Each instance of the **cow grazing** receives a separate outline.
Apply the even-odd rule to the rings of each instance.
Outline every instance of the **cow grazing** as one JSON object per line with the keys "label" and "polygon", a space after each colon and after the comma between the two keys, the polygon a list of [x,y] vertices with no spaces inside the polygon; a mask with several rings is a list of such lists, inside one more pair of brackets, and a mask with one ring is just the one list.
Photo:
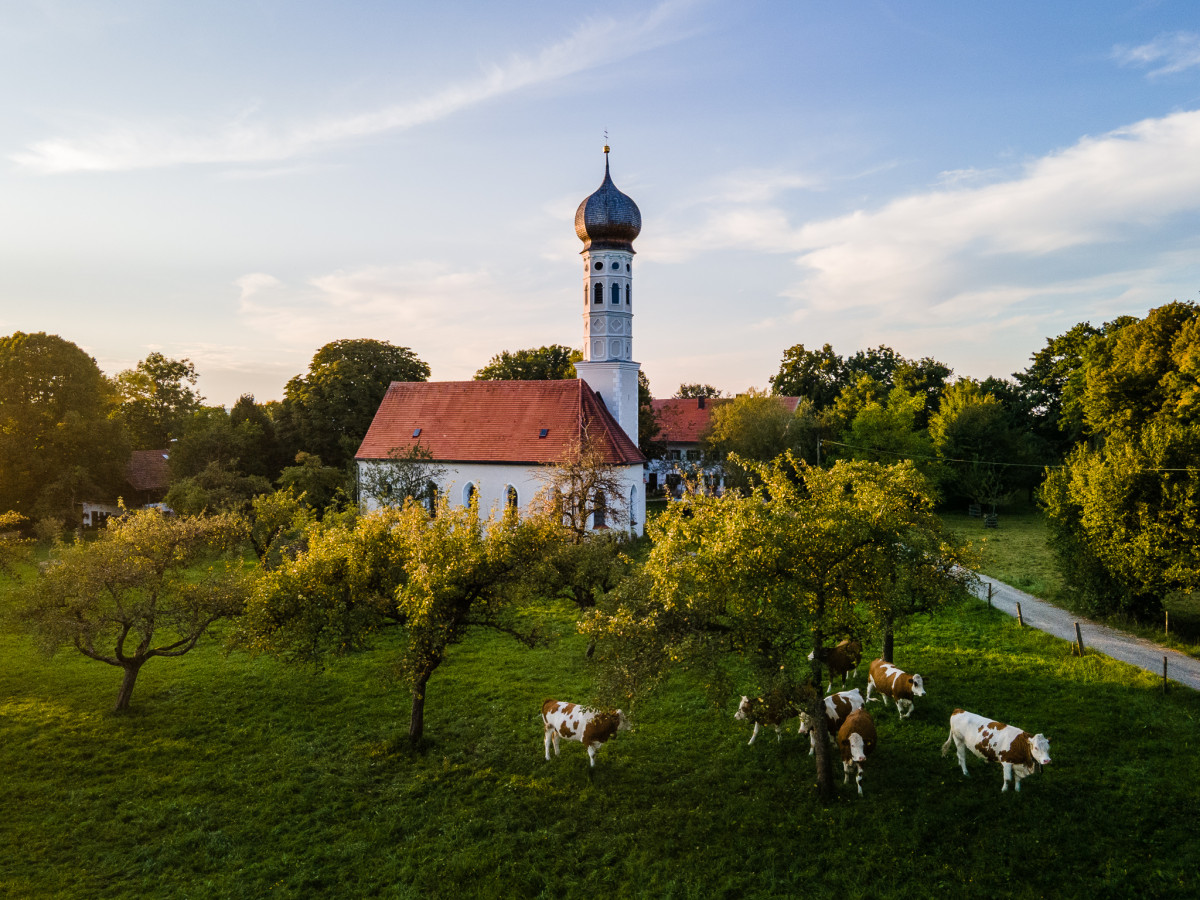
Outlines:
{"label": "cow grazing", "polygon": [[859,796],[863,794],[861,783],[863,775],[863,764],[868,756],[875,748],[877,740],[875,727],[872,719],[865,709],[859,709],[850,713],[837,731],[837,740],[843,762],[844,776],[844,784],[848,781],[852,768],[856,773],[856,785]]}
{"label": "cow grazing", "polygon": [[544,725],[545,739],[545,759],[549,761],[552,742],[555,755],[559,755],[559,738],[578,741],[586,745],[591,767],[595,767],[595,756],[600,747],[617,732],[632,728],[622,709],[606,711],[591,709],[571,703],[548,699],[543,702],[541,715]]}
{"label": "cow grazing", "polygon": [[751,698],[743,695],[733,718],[740,721],[749,721],[753,723],[753,732],[748,744],[753,744],[762,726],[773,727],[777,733],[777,740],[781,740],[783,722],[798,715],[799,709],[783,690],[777,689],[761,697]]}
{"label": "cow grazing", "polygon": [[845,687],[848,673],[857,676],[857,668],[861,659],[862,651],[862,643],[857,640],[845,639],[832,648],[817,647],[808,656],[809,661],[817,660],[827,665],[829,672],[829,682],[825,692],[831,692],[834,678],[841,677],[841,686]]}
{"label": "cow grazing", "polygon": [[[839,729],[852,711],[863,708],[864,699],[859,689],[855,688],[849,691],[839,692],[826,697],[823,704],[828,725],[828,733],[831,739],[836,740]],[[799,734],[810,734],[810,755],[815,754],[816,736],[810,716],[803,710],[800,714]]]}
{"label": "cow grazing", "polygon": [[1010,780],[1014,783],[1015,790],[1019,792],[1021,779],[1033,773],[1038,765],[1050,764],[1049,739],[1043,734],[1031,735],[1021,729],[956,708],[950,718],[950,733],[942,749],[943,757],[952,746],[956,746],[958,759],[964,775],[968,775],[965,750],[970,749],[973,754],[984,760],[1001,763],[1003,772],[1003,791],[1007,791]]}
{"label": "cow grazing", "polygon": [[911,716],[914,705],[913,698],[925,695],[922,677],[918,674],[910,674],[881,659],[876,659],[870,664],[868,677],[866,698],[868,702],[873,701],[872,690],[877,691],[885,707],[889,696],[895,703],[901,719]]}

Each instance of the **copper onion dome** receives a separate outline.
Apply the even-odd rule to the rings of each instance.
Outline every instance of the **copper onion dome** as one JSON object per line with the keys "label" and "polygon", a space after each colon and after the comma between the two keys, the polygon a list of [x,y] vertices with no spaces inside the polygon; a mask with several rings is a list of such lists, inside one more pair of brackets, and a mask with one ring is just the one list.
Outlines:
{"label": "copper onion dome", "polygon": [[609,148],[605,146],[605,175],[601,186],[578,206],[575,218],[575,228],[577,235],[584,243],[584,250],[621,250],[633,252],[632,241],[639,235],[641,227],[640,211],[634,201],[615,187],[609,173],[608,156]]}

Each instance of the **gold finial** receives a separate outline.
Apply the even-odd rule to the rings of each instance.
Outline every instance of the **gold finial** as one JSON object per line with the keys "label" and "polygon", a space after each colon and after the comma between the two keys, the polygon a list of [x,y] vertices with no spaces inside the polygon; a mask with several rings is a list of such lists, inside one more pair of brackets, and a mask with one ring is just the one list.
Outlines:
{"label": "gold finial", "polygon": [[610,152],[610,148],[608,144],[608,138],[607,129],[605,129],[604,134],[605,143],[604,148],[604,152],[606,155]]}

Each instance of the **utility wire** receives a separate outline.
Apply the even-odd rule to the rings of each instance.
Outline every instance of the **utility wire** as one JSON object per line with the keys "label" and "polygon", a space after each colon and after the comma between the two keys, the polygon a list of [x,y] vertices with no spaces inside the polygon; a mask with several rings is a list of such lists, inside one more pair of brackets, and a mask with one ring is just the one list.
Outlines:
{"label": "utility wire", "polygon": [[[886,449],[856,446],[822,438],[819,444],[827,444],[864,452],[889,454],[903,459],[926,460],[937,462],[952,462],[1010,467],[1020,467],[1040,469],[1056,469],[1065,468],[1064,464],[1029,464],[972,459],[952,458],[907,454]],[[1200,466],[1181,468],[1154,467],[1138,469],[1141,472],[1183,472],[1195,474],[1200,470]]]}

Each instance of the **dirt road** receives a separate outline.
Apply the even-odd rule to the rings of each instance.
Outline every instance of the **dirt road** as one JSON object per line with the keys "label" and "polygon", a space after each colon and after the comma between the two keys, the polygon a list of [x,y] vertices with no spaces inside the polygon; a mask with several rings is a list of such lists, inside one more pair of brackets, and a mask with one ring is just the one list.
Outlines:
{"label": "dirt road", "polygon": [[1079,623],[1086,648],[1139,667],[1161,677],[1163,669],[1163,658],[1167,657],[1168,679],[1200,691],[1200,660],[1145,640],[1090,621],[1040,600],[1033,596],[987,576],[980,575],[980,598],[986,598],[988,583],[993,587],[992,606],[1016,618],[1017,602],[1021,604],[1022,619],[1026,625],[1073,642],[1076,638],[1075,623]]}

